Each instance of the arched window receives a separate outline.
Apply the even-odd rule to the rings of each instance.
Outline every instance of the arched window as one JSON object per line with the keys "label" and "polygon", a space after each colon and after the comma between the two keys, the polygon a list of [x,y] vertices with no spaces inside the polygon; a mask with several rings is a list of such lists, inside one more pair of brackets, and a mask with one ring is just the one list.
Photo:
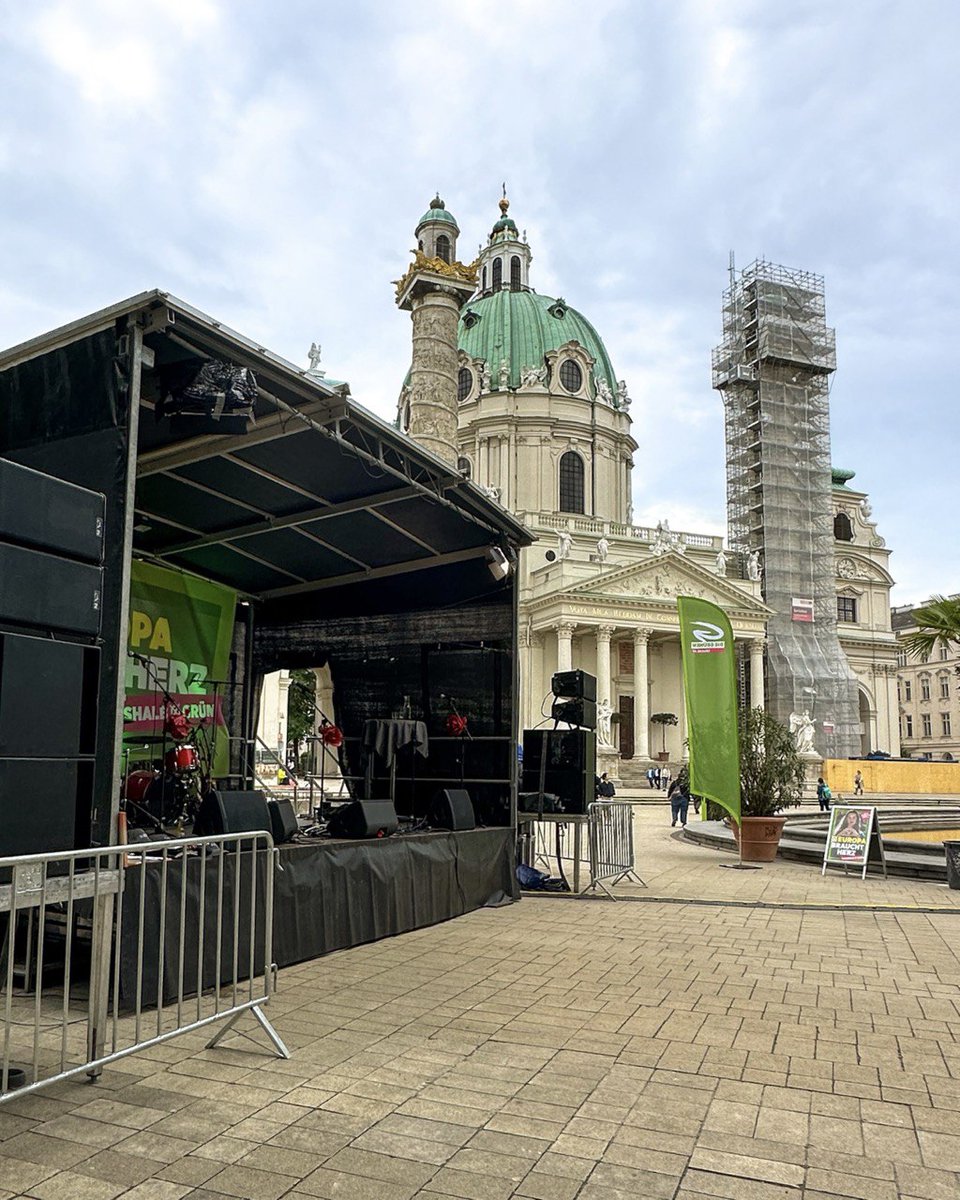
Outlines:
{"label": "arched window", "polygon": [[462,456],[457,459],[457,467],[458,471],[464,478],[469,480],[471,478],[472,470],[470,460],[467,458]]}
{"label": "arched window", "polygon": [[584,513],[584,463],[580,455],[573,451],[567,451],[561,457],[559,463],[559,512]]}
{"label": "arched window", "polygon": [[465,367],[460,367],[458,374],[458,400],[461,404],[468,398],[473,386],[473,376],[471,371]]}
{"label": "arched window", "polygon": [[851,521],[846,513],[841,512],[836,514],[834,522],[834,535],[836,540],[851,542],[853,541],[853,531]]}
{"label": "arched window", "polygon": [[566,359],[561,363],[560,370],[560,381],[564,388],[569,392],[574,393],[580,390],[582,386],[583,378],[581,369],[577,363],[570,359]]}
{"label": "arched window", "polygon": [[511,258],[510,271],[510,286],[512,291],[516,291],[520,290],[521,284],[521,261],[518,255]]}
{"label": "arched window", "polygon": [[437,256],[446,262],[450,262],[451,251],[449,238],[446,235],[442,234],[436,238],[436,244]]}
{"label": "arched window", "polygon": [[494,260],[492,270],[492,285],[494,291],[500,290],[502,286],[502,278],[503,264],[502,259],[498,258]]}
{"label": "arched window", "polygon": [[487,268],[485,265],[482,269],[481,290],[486,293],[487,287],[487,281],[488,277],[487,272]]}

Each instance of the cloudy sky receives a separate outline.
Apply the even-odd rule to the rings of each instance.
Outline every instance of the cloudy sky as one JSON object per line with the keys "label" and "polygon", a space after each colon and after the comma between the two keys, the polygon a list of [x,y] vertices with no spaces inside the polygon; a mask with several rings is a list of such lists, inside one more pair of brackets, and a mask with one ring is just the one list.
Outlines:
{"label": "cloudy sky", "polygon": [[837,330],[839,368],[832,387],[833,461],[858,472],[853,485],[870,493],[879,530],[892,548],[897,604],[959,590],[956,382],[959,247],[957,202],[960,4],[950,0],[568,0],[390,0],[169,0],[147,7],[124,0],[35,0],[6,6],[0,36],[0,344],[7,346],[144,289],[160,286],[303,366],[311,340],[320,341],[328,374],[350,381],[355,398],[389,419],[409,360],[409,318],[395,311],[390,283],[406,269],[416,221],[437,188],[461,224],[461,257],[470,258],[496,217],[501,181],[506,180],[514,218],[533,244],[532,284],[543,294],[562,295],[594,322],[634,397],[636,519],[710,533],[724,530],[723,412],[708,373],[731,248],[742,267],[759,256],[826,276],[828,320]]}

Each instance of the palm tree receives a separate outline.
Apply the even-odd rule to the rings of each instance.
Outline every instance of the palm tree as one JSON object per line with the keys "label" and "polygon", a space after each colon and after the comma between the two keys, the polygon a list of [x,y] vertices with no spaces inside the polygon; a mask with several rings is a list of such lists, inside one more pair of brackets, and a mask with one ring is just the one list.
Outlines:
{"label": "palm tree", "polygon": [[907,652],[925,662],[938,645],[947,649],[951,642],[960,642],[960,595],[948,598],[936,596],[927,604],[915,610],[912,615],[917,629],[902,636],[901,641]]}

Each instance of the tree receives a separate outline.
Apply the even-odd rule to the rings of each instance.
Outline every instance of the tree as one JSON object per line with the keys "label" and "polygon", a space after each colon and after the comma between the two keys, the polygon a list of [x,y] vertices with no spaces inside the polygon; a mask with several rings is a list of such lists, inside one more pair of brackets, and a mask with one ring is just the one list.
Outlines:
{"label": "tree", "polygon": [[805,765],[798,752],[794,737],[788,728],[765,710],[758,708],[740,709],[738,722],[740,771],[741,813],[742,817],[770,817],[789,807],[800,805],[805,774]]}
{"label": "tree", "polygon": [[296,770],[300,770],[300,743],[303,738],[312,733],[315,727],[316,676],[313,671],[307,669],[291,670],[291,680],[288,695],[288,709],[287,730],[288,738],[293,744]]}
{"label": "tree", "polygon": [[678,718],[676,714],[667,712],[663,712],[653,714],[650,719],[652,723],[660,724],[662,732],[662,740],[661,753],[666,754],[665,741],[665,732],[667,726],[676,726],[678,723]]}
{"label": "tree", "polygon": [[929,603],[915,610],[912,617],[918,628],[902,636],[901,643],[908,652],[925,662],[937,647],[949,648],[951,642],[960,642],[960,596],[948,597],[936,596]]}

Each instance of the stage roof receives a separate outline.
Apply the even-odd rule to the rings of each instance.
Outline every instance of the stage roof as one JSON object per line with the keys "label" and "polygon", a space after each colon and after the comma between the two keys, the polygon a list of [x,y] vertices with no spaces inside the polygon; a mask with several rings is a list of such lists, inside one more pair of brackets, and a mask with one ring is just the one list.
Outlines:
{"label": "stage roof", "polygon": [[[131,384],[140,401],[130,429],[136,428],[136,482],[133,545],[134,555],[229,584],[245,596],[268,604],[286,604],[336,591],[338,610],[365,609],[374,598],[382,609],[385,588],[406,604],[428,585],[434,602],[449,593],[451,601],[500,589],[487,567],[492,546],[513,558],[516,548],[534,540],[519,522],[455,470],[349,398],[344,387],[330,387],[317,375],[287,362],[167,293],[151,290],[0,354],[0,371],[69,347],[113,327],[131,358]],[[257,384],[253,420],[239,422],[241,430],[222,433],[215,419],[162,415],[168,391],[212,359],[250,370]]]}

